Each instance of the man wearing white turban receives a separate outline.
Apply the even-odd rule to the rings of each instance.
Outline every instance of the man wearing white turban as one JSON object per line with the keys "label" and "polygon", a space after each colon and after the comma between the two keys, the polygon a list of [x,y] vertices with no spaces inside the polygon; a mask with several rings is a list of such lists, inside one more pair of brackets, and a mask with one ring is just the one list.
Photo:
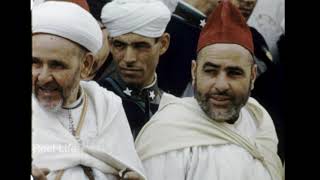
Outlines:
{"label": "man wearing white turban", "polygon": [[108,76],[100,81],[99,84],[116,93],[122,98],[125,111],[134,137],[135,137],[143,126],[157,110],[163,92],[158,88],[156,70],[159,60],[160,55],[164,54],[168,48],[170,41],[170,35],[164,31],[171,17],[171,13],[167,6],[158,0],[114,0],[103,7],[101,15],[102,22],[107,28],[109,32],[109,41],[111,53],[113,55],[114,71]]}
{"label": "man wearing white turban", "polygon": [[[32,68],[33,85],[32,104],[32,152],[33,164],[36,169],[48,168],[51,172],[47,175],[46,179],[65,180],[114,180],[129,174],[134,176],[138,179],[145,179],[143,168],[134,148],[133,138],[130,132],[130,128],[121,103],[121,99],[113,93],[101,87],[93,81],[80,81],[81,77],[86,77],[90,71],[93,61],[93,55],[102,47],[102,32],[97,22],[90,13],[74,3],[49,1],[32,8],[32,53],[33,57]],[[38,172],[43,179],[44,173]]]}

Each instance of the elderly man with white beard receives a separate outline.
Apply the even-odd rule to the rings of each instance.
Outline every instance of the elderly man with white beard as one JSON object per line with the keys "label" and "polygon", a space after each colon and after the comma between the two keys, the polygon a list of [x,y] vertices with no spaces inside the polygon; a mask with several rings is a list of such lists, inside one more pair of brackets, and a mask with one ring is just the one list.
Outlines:
{"label": "elderly man with white beard", "polygon": [[[95,82],[80,81],[81,77],[86,77],[90,72],[94,54],[102,47],[102,32],[97,22],[91,14],[78,5],[68,2],[49,1],[32,8],[32,79],[33,84],[32,105],[32,141],[33,175],[48,179],[63,180],[115,180],[130,175],[137,179],[145,179],[142,165],[136,153],[130,129],[120,98],[113,93],[101,87]],[[44,168],[51,171],[45,178],[46,172],[38,172]]]}

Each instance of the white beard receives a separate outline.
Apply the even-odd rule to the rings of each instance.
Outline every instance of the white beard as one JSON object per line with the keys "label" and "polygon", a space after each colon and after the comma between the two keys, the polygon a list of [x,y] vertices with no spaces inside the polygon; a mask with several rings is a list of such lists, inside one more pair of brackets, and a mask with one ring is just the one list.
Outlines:
{"label": "white beard", "polygon": [[34,96],[41,108],[46,111],[50,112],[55,113],[62,109],[63,102],[62,98],[59,102],[55,103],[47,103],[47,102],[43,100],[39,100],[33,93],[32,96]]}

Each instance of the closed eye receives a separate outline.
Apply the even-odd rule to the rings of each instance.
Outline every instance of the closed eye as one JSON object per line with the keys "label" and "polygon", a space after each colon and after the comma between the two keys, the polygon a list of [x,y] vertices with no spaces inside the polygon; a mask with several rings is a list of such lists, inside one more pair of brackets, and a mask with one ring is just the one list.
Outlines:
{"label": "closed eye", "polygon": [[207,63],[204,63],[203,68],[203,72],[207,73],[208,74],[217,74],[219,70],[219,66],[209,62],[205,62]]}
{"label": "closed eye", "polygon": [[205,68],[202,70],[206,73],[217,73],[218,71],[218,69],[214,68]]}
{"label": "closed eye", "polygon": [[227,70],[228,77],[229,76],[233,77],[244,76],[245,74],[245,73],[242,69],[238,68],[231,68]]}
{"label": "closed eye", "polygon": [[133,47],[139,49],[147,49],[151,48],[151,45],[147,43],[143,42],[139,42],[137,43],[133,43]]}

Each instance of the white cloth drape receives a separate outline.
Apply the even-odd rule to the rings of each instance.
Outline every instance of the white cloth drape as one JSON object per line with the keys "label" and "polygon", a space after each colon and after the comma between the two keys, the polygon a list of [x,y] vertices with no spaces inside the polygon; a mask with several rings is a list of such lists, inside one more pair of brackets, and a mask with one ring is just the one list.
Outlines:
{"label": "white cloth drape", "polygon": [[[33,100],[32,128],[33,132],[32,138],[33,148],[32,155],[34,164],[38,167],[44,167],[49,168],[51,172],[48,177],[50,179],[54,178],[57,170],[66,169],[62,179],[65,180],[78,180],[87,179],[79,165],[83,165],[92,167],[96,180],[114,179],[113,175],[126,168],[128,168],[140,175],[141,179],[144,179],[144,171],[140,160],[134,148],[133,138],[130,129],[120,98],[113,93],[101,87],[96,82],[86,82],[82,81],[81,86],[88,96],[88,108],[84,123],[80,135],[80,142],[68,131],[69,123],[67,110],[61,110],[57,113],[51,113],[44,111],[38,104],[34,97]],[[79,121],[80,114],[83,104],[81,106],[71,110],[71,114],[76,128]]]}
{"label": "white cloth drape", "polygon": [[[280,159],[277,155],[277,145],[278,141],[272,119],[262,106],[252,98],[249,98],[248,102],[242,110],[238,121],[233,125],[225,123],[219,123],[214,121],[206,116],[199,106],[197,102],[194,98],[177,98],[167,94],[163,94],[158,111],[144,127],[140,132],[136,140],[136,149],[147,170],[148,178],[157,178],[150,173],[150,168],[147,167],[150,159],[159,157],[161,163],[161,156],[171,152],[187,150],[193,147],[208,147],[203,151],[208,153],[203,154],[202,159],[208,158],[212,152],[210,148],[210,145],[213,151],[220,151],[221,157],[224,152],[229,152],[225,154],[231,154],[238,151],[242,152],[240,157],[236,156],[230,155],[230,163],[250,164],[261,164],[257,166],[264,167],[268,172],[273,180],[279,180],[283,178],[283,171]],[[265,171],[260,168],[256,177],[262,176],[268,179],[269,176],[264,176]],[[251,173],[247,170],[238,170],[242,173],[246,174],[245,177]],[[214,149],[217,147],[228,147],[225,145],[232,145],[231,148]],[[213,156],[213,162],[219,162],[219,160]],[[202,161],[198,164],[205,163],[207,161]],[[232,173],[227,170],[223,173]],[[169,160],[172,157],[164,157]],[[209,173],[213,173],[204,171],[204,174]],[[168,177],[170,173],[165,173]],[[224,168],[223,164],[220,168]],[[180,169],[176,169],[177,173]],[[247,160],[240,160],[244,158]]]}

